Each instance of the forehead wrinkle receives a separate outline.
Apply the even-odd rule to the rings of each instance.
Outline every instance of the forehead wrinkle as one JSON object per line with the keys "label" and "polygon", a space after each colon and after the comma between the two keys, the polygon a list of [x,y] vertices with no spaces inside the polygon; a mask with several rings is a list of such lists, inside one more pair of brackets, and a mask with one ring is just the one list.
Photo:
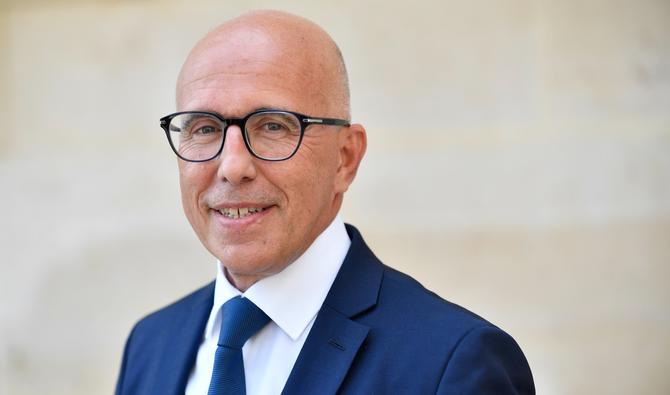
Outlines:
{"label": "forehead wrinkle", "polygon": [[[324,97],[318,97],[319,90],[307,88],[312,84],[306,80],[285,79],[278,76],[270,80],[265,79],[262,85],[248,85],[238,86],[234,84],[228,85],[225,79],[246,76],[255,77],[264,74],[253,71],[243,71],[241,72],[217,72],[201,76],[185,83],[181,88],[178,100],[178,108],[190,107],[189,109],[205,106],[214,110],[223,111],[221,104],[226,104],[225,112],[237,114],[252,112],[247,108],[235,108],[238,100],[253,98],[253,104],[260,106],[312,114],[312,107],[315,102],[324,102]],[[305,97],[310,106],[306,108],[301,103]],[[329,114],[317,114],[314,116],[326,116]],[[226,96],[230,100],[225,100]]]}
{"label": "forehead wrinkle", "polygon": [[[287,74],[284,70],[291,69],[298,74],[300,68],[290,62],[286,63],[282,63],[268,60],[256,60],[252,62],[234,62],[240,64],[230,65],[217,65],[213,67],[220,69],[204,73],[204,75],[189,79],[187,82],[181,85],[185,87],[204,80],[209,80],[224,79],[228,77],[259,76],[267,74],[267,68],[262,66],[270,66],[283,71],[280,73],[273,73],[280,80],[282,75]],[[309,68],[305,69],[303,74],[309,73]]]}
{"label": "forehead wrinkle", "polygon": [[[178,97],[178,107],[182,107],[188,105],[193,105],[193,101],[198,102],[206,101],[215,103],[223,97],[230,97],[232,102],[238,99],[253,97],[255,101],[268,101],[271,105],[272,98],[277,97],[277,92],[290,92],[299,93],[298,88],[290,85],[281,80],[272,81],[260,86],[234,86],[234,84],[229,84],[225,79],[217,78],[221,73],[217,73],[217,76],[210,75],[201,77],[187,83],[183,86]],[[248,75],[258,75],[255,73],[236,73],[235,76]],[[249,96],[250,91],[254,96]]]}
{"label": "forehead wrinkle", "polygon": [[203,54],[199,60],[192,62],[192,65],[185,67],[178,80],[177,93],[177,103],[181,103],[181,98],[186,95],[189,91],[201,89],[210,85],[218,86],[224,89],[228,88],[227,82],[232,82],[237,78],[243,78],[248,76],[256,77],[265,84],[277,86],[284,90],[299,90],[305,85],[302,78],[296,81],[295,76],[303,76],[312,72],[295,61],[282,61],[275,56],[268,59],[237,59],[226,56],[208,57]]}
{"label": "forehead wrinkle", "polygon": [[217,89],[212,87],[201,88],[207,91],[215,91],[215,92],[197,96],[194,100],[184,103],[179,110],[182,111],[201,111],[214,112],[226,118],[240,118],[256,111],[273,109],[274,110],[292,111],[301,112],[297,105],[293,103],[278,103],[272,99],[273,89],[260,89],[255,91],[255,93],[268,93],[268,95],[260,95],[263,97],[257,100],[250,106],[243,106],[238,103],[239,96],[229,92],[221,94],[216,93]]}

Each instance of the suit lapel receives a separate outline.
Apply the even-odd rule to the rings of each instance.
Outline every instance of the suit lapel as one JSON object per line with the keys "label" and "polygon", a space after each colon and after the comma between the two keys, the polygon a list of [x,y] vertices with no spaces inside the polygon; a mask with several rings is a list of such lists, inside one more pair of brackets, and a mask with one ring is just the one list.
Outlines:
{"label": "suit lapel", "polygon": [[368,333],[369,328],[351,320],[325,305],[320,311],[318,318],[315,322],[295,364],[283,391],[283,395],[296,394],[334,394],[342,382],[355,356]]}
{"label": "suit lapel", "polygon": [[154,394],[167,395],[180,395],[184,393],[187,381],[195,362],[198,348],[202,340],[205,326],[213,304],[214,283],[212,283],[199,292],[193,304],[182,314],[176,315],[164,333],[166,344],[165,353],[160,361],[156,377],[158,377]]}
{"label": "suit lapel", "polygon": [[351,319],[376,305],[383,274],[383,266],[365,244],[359,233],[354,227],[347,225],[347,231],[351,240],[351,246],[300,353],[282,393],[286,395],[311,393],[328,394],[336,394],[369,331],[368,327]]}

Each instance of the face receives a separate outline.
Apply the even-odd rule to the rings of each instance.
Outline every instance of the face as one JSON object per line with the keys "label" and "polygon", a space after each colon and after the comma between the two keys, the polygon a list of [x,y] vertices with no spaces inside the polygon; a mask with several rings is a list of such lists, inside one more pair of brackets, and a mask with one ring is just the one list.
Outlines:
{"label": "face", "polygon": [[[253,157],[246,149],[241,130],[234,125],[228,129],[222,154],[218,158],[202,163],[192,163],[179,160],[179,169],[183,208],[188,219],[203,245],[225,265],[228,276],[238,288],[245,289],[259,279],[279,272],[301,255],[332,220],[338,211],[343,193],[353,178],[360,157],[351,157],[348,150],[351,132],[348,128],[329,126],[309,126],[299,149],[291,159],[279,162],[268,162]],[[271,108],[290,110],[314,116],[335,117],[324,100],[320,83],[309,62],[292,51],[279,49],[264,35],[246,31],[239,38],[233,33],[226,34],[227,39],[195,50],[182,70],[178,87],[178,111],[204,110],[217,112],[225,117],[242,117],[256,109]],[[356,161],[353,172],[347,167],[352,158]]]}

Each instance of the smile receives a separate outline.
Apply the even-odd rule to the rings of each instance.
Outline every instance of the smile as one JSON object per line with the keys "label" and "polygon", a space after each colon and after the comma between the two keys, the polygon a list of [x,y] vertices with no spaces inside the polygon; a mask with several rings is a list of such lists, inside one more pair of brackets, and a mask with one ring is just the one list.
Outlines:
{"label": "smile", "polygon": [[234,219],[238,219],[247,217],[263,211],[265,208],[257,207],[243,207],[241,208],[225,208],[218,210],[223,216],[229,218]]}

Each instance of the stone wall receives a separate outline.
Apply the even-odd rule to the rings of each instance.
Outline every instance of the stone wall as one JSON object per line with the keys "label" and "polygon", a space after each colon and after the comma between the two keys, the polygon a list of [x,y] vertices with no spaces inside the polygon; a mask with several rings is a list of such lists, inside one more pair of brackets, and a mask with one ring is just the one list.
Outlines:
{"label": "stone wall", "polygon": [[250,8],[274,7],[302,14],[323,25],[340,44],[350,71],[354,120],[367,126],[370,148],[341,215],[359,227],[378,255],[390,265],[410,273],[440,295],[477,312],[512,333],[527,354],[541,394],[669,394],[670,307],[670,3],[664,0],[595,1],[501,0],[393,2],[383,1],[200,1],[40,1],[5,1],[0,4],[0,205],[4,208],[0,219],[0,394],[105,394],[113,389],[125,338],[136,319],[213,278],[215,262],[198,243],[181,211],[175,162],[157,120],[174,109],[173,92],[176,74],[191,45],[213,26]]}

